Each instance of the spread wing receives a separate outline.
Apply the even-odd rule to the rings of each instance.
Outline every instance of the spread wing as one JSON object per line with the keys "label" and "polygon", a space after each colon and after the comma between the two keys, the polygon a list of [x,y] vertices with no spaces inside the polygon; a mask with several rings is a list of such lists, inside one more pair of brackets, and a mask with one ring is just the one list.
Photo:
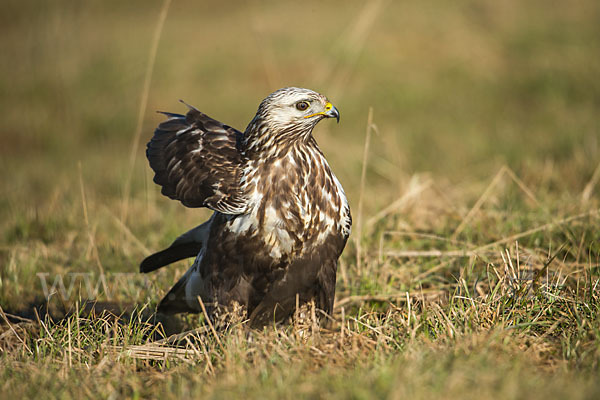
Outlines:
{"label": "spread wing", "polygon": [[151,140],[147,145],[146,153],[151,167],[155,173],[154,182],[162,187],[161,193],[170,198],[181,201],[186,207],[206,207],[225,214],[241,214],[246,208],[246,201],[240,187],[244,157],[239,147],[243,134],[235,129],[211,118],[189,105],[189,111],[186,115],[163,113],[169,117],[157,127]]}

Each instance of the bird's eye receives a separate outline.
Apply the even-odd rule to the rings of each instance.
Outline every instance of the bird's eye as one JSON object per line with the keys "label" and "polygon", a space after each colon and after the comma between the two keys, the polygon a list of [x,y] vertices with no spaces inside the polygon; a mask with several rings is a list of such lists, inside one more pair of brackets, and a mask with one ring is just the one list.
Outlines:
{"label": "bird's eye", "polygon": [[303,111],[309,108],[309,103],[305,101],[301,101],[296,104],[296,108],[301,111]]}

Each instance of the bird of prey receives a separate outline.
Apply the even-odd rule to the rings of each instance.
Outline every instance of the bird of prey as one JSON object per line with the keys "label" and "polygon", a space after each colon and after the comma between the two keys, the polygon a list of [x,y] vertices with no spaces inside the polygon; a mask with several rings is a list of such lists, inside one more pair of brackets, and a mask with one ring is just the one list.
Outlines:
{"label": "bird of prey", "polygon": [[308,89],[289,87],[276,90],[262,101],[256,114],[243,133],[210,117],[189,105],[187,115],[164,113],[168,118],[159,125],[147,147],[147,158],[155,174],[154,182],[161,186],[162,194],[189,207],[206,207],[214,211],[209,220],[178,237],[170,247],[143,259],[139,271],[148,273],[180,259],[195,257],[193,265],[159,303],[157,311],[166,314],[202,312],[203,305],[208,318],[214,318],[237,303],[246,309],[250,325],[256,327],[284,320],[292,314],[297,306],[314,300],[316,307],[329,314],[333,309],[337,264],[351,230],[351,213],[343,188],[331,169],[312,134],[314,126],[324,118],[340,118],[339,112],[325,96]]}

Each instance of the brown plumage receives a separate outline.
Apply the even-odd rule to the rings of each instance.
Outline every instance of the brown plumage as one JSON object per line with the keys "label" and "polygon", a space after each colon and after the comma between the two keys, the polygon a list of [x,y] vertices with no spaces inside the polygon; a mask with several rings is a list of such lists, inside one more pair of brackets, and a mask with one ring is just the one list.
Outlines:
{"label": "brown plumage", "polygon": [[164,313],[201,312],[198,296],[206,306],[209,319],[236,302],[246,308],[252,326],[257,327],[286,318],[294,311],[297,297],[301,304],[314,300],[317,307],[328,313],[333,309],[337,263],[350,233],[351,221],[349,206],[341,185],[330,169],[312,134],[313,127],[323,118],[332,117],[339,119],[339,113],[324,96],[310,90],[298,88],[283,88],[269,95],[260,105],[256,115],[243,133],[213,119],[190,106],[187,115],[165,113],[169,119],[159,125],[147,147],[147,157],[155,174],[154,181],[161,186],[163,194],[190,207],[207,207],[215,211],[208,221],[177,238],[170,247],[145,259],[140,266],[141,272],[149,272],[183,258],[196,257],[193,265],[160,302],[157,310]]}

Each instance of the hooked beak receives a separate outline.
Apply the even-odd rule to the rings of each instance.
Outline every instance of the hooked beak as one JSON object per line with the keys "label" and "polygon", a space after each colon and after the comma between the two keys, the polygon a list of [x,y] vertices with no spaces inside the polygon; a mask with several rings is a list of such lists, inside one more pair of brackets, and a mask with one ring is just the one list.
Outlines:
{"label": "hooked beak", "polygon": [[329,102],[327,102],[325,106],[325,111],[320,112],[313,114],[305,116],[304,118],[310,118],[318,115],[322,115],[328,118],[336,118],[338,124],[340,118],[340,114],[336,107],[334,106]]}
{"label": "hooked beak", "polygon": [[329,118],[336,118],[337,123],[339,123],[340,115],[340,114],[336,107],[334,106],[329,102],[328,101],[325,107],[326,111],[322,114]]}

